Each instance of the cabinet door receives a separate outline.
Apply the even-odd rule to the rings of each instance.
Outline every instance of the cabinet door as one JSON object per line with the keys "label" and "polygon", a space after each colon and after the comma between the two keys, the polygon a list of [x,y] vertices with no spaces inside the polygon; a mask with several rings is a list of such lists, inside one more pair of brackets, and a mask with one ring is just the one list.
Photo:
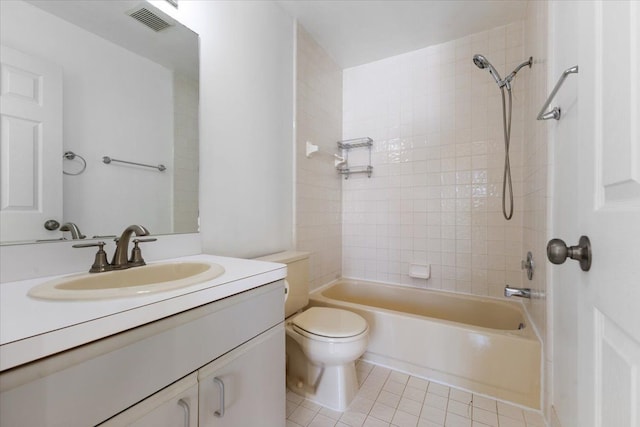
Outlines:
{"label": "cabinet door", "polygon": [[105,427],[131,426],[140,427],[198,427],[198,393],[197,374],[195,372],[178,381],[119,414],[99,425]]}
{"label": "cabinet door", "polygon": [[199,427],[249,427],[253,426],[270,427],[282,427],[285,422],[285,336],[284,327],[281,323],[199,370],[198,374],[199,390]]}

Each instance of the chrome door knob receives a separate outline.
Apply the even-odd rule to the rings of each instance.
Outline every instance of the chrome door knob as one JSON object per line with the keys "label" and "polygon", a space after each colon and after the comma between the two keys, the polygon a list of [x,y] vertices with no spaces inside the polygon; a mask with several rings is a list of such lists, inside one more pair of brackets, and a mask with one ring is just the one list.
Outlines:
{"label": "chrome door knob", "polygon": [[578,245],[568,247],[562,239],[552,239],[548,242],[547,249],[547,256],[550,262],[556,264],[560,264],[564,263],[567,257],[579,261],[581,269],[584,271],[589,271],[591,264],[592,255],[590,242],[588,236],[581,236]]}

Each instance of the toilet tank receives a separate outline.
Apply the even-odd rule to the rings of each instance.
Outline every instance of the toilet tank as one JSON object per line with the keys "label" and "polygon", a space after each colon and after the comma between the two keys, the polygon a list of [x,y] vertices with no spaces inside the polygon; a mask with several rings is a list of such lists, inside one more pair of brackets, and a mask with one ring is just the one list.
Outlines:
{"label": "toilet tank", "polygon": [[309,253],[298,251],[286,251],[261,257],[255,259],[263,261],[282,263],[287,265],[287,274],[286,279],[289,287],[288,296],[285,303],[285,317],[288,317],[304,307],[308,304],[309,296]]}

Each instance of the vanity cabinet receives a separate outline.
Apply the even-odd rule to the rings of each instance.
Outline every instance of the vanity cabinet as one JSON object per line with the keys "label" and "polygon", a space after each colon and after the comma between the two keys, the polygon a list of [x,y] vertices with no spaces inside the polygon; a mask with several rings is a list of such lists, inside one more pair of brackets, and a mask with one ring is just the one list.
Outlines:
{"label": "vanity cabinet", "polygon": [[221,357],[202,368],[103,423],[100,427],[178,427],[208,427],[269,426],[278,427],[282,425],[284,418],[282,403],[285,399],[285,389],[281,386],[282,380],[283,352],[282,345],[285,338],[283,325],[278,325]]}
{"label": "vanity cabinet", "polygon": [[[185,410],[192,426],[281,426],[285,420],[284,281],[279,280],[124,332],[0,373],[0,426],[90,426],[106,422],[107,426],[126,425],[153,426],[180,426],[185,424]],[[212,378],[219,378],[224,384],[225,416],[215,417],[222,398]]]}
{"label": "vanity cabinet", "polygon": [[193,373],[180,380],[112,418],[99,426],[104,427],[119,427],[123,426],[138,427],[177,427],[181,426],[188,427],[196,427],[198,423],[198,390],[197,373]]}
{"label": "vanity cabinet", "polygon": [[199,427],[279,426],[284,424],[284,417],[282,403],[285,399],[285,388],[281,386],[284,367],[283,343],[285,339],[284,326],[279,327],[265,333],[226,355],[211,363],[198,371],[199,397]]}

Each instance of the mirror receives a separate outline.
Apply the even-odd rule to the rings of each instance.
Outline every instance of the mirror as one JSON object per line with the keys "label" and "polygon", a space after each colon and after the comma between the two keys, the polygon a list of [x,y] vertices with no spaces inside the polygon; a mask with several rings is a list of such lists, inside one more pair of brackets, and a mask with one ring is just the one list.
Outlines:
{"label": "mirror", "polygon": [[13,0],[0,2],[0,39],[2,46],[1,94],[0,219],[0,244],[71,239],[74,223],[86,238],[119,235],[127,225],[141,223],[155,234],[198,232],[198,35],[143,0],[93,0],[31,1]]}

